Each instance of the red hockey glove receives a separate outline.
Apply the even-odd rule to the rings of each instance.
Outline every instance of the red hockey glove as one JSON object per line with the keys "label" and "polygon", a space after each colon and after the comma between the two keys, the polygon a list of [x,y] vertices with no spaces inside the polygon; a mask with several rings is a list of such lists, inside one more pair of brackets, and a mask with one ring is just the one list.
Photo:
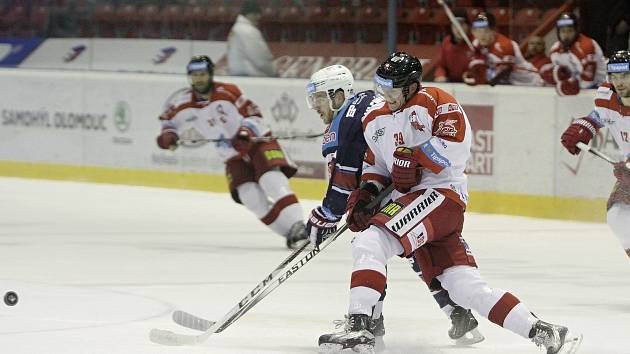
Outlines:
{"label": "red hockey glove", "polygon": [[240,127],[238,131],[231,141],[233,148],[243,155],[246,155],[252,147],[253,147],[254,143],[252,139],[255,135],[249,128],[244,127]]}
{"label": "red hockey glove", "polygon": [[572,123],[564,132],[561,137],[561,143],[571,154],[575,155],[579,154],[580,150],[577,146],[578,141],[587,144],[588,144],[595,134],[597,129],[592,121],[587,118],[580,118]]}
{"label": "red hockey glove", "polygon": [[579,81],[574,78],[569,78],[569,79],[556,82],[556,90],[559,96],[566,96],[577,95],[580,91]]}
{"label": "red hockey glove", "polygon": [[405,193],[420,182],[421,176],[421,167],[412,149],[405,147],[398,147],[395,151],[393,155],[394,160],[392,166],[392,171],[391,175],[393,184],[395,189],[400,192]]}
{"label": "red hockey glove", "polygon": [[615,176],[619,181],[622,185],[630,185],[630,162],[618,162],[614,164],[614,168],[613,171]]}
{"label": "red hockey glove", "polygon": [[171,130],[164,130],[157,138],[157,145],[162,149],[168,149],[175,150],[177,147],[177,143],[179,139],[178,134]]}
{"label": "red hockey glove", "polygon": [[562,65],[555,65],[553,68],[553,76],[555,83],[566,80],[570,79],[572,76],[571,70],[566,66]]}
{"label": "red hockey glove", "polygon": [[359,232],[368,228],[371,217],[375,214],[377,207],[366,209],[366,205],[372,201],[376,196],[378,192],[378,188],[374,184],[368,183],[358,189],[356,189],[350,194],[346,208],[347,214],[346,221],[350,230],[354,232]]}

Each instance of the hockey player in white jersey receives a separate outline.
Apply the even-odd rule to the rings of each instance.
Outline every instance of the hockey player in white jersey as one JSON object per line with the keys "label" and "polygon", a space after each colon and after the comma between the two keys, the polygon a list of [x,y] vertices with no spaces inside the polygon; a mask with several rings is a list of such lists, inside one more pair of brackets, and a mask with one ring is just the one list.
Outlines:
{"label": "hockey player in white jersey", "polygon": [[[374,337],[368,329],[370,315],[386,284],[386,266],[390,258],[413,254],[420,265],[423,278],[430,287],[438,282],[449,292],[452,300],[463,307],[474,310],[497,325],[504,327],[546,349],[548,354],[575,353],[581,341],[581,336],[569,333],[568,328],[539,320],[511,293],[489,286],[481,276],[477,268],[474,256],[462,236],[465,207],[468,201],[467,178],[464,172],[471,148],[471,128],[465,112],[452,96],[439,88],[420,86],[422,68],[419,59],[402,52],[393,54],[378,67],[375,78],[376,92],[383,96],[386,102],[367,113],[362,123],[368,148],[361,179],[361,186],[350,194],[347,209],[347,221],[352,230],[362,231],[354,237],[352,245],[353,262],[347,323],[344,331],[322,335],[319,340],[321,352],[337,352],[347,347],[361,353],[373,353]],[[390,196],[391,201],[379,208],[368,210],[364,207],[390,182],[396,187]]]}
{"label": "hockey player in white jersey", "polygon": [[189,62],[187,70],[191,87],[179,90],[169,98],[160,117],[162,131],[157,140],[158,146],[163,149],[176,149],[180,137],[199,139],[225,139],[216,143],[215,148],[225,165],[230,191],[235,202],[242,204],[255,214],[257,218],[276,233],[286,238],[286,245],[290,248],[297,248],[306,241],[308,237],[304,230],[302,207],[289,185],[288,179],[298,170],[290,163],[277,140],[254,142],[253,137],[271,136],[271,131],[264,121],[258,107],[251,101],[243,96],[240,90],[235,85],[213,81],[214,65],[208,56],[195,56]]}
{"label": "hockey player in white jersey", "polygon": [[587,116],[576,120],[566,129],[561,138],[561,143],[572,154],[577,155],[580,151],[577,147],[578,141],[588,144],[598,131],[605,126],[611,131],[614,140],[621,150],[626,161],[616,163],[612,169],[617,181],[607,202],[607,221],[614,234],[618,237],[629,258],[630,256],[630,170],[626,162],[630,162],[630,52],[623,50],[612,55],[607,64],[608,82],[600,85],[595,94],[593,111]]}
{"label": "hockey player in white jersey", "polygon": [[[383,99],[375,99],[375,94],[371,90],[355,93],[353,76],[349,69],[342,65],[332,65],[319,70],[311,76],[307,89],[309,107],[317,112],[326,125],[322,147],[322,154],[327,161],[330,177],[326,194],[320,206],[313,209],[307,223],[306,230],[313,246],[317,246],[337,230],[337,226],[346,209],[348,196],[359,186],[362,169],[363,157],[367,149],[367,144],[364,138],[361,119],[372,106],[379,103]],[[452,327],[447,334],[460,345],[468,345],[480,342],[485,338],[476,329],[478,323],[471,312],[454,303],[449,297],[447,291],[441,288],[430,289],[434,298],[447,317],[451,319]],[[384,319],[382,312],[386,291],[384,291],[372,314],[370,330],[377,338],[382,337],[385,333]],[[413,270],[420,273],[418,265],[411,256],[410,260]]]}

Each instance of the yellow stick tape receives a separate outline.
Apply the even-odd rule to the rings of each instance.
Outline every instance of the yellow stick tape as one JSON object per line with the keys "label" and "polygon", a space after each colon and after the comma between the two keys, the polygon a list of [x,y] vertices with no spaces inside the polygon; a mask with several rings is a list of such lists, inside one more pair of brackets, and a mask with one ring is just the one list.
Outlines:
{"label": "yellow stick tape", "polygon": [[[7,161],[0,161],[0,176],[60,180],[85,181],[90,182],[134,185],[218,192],[228,192],[226,176],[186,172],[170,172],[85,166]],[[606,200],[579,198],[544,196],[472,191],[470,195],[470,202],[467,210],[472,212],[505,214],[557,219],[604,222],[606,217]],[[327,185],[323,180],[292,178],[290,182],[293,189],[300,198],[318,200],[323,198]]]}

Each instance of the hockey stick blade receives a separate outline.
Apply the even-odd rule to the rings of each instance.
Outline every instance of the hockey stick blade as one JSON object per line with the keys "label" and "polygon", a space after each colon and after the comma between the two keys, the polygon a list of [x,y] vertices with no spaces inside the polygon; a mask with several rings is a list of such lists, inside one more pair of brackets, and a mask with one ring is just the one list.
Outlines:
{"label": "hockey stick blade", "polygon": [[172,313],[172,318],[174,322],[181,326],[192,329],[204,332],[210,328],[215,322],[207,320],[184,311],[178,310]]}
{"label": "hockey stick blade", "polygon": [[[291,140],[308,139],[312,139],[320,137],[324,135],[324,133],[319,133],[315,134],[309,134],[289,136],[267,136],[255,137],[251,138],[252,141],[257,142],[266,142],[274,140]],[[217,138],[215,139],[181,139],[178,141],[178,145],[194,144],[201,143],[227,142],[232,140],[229,138]]]}
{"label": "hockey stick blade", "polygon": [[[337,239],[344,231],[348,229],[348,225],[344,224],[338,231],[323,242],[319,246],[312,249],[300,259],[292,264],[287,269],[282,268],[282,273],[278,272],[278,267],[274,272],[274,277],[261,287],[258,285],[249,293],[230,311],[220,320],[214,323],[204,332],[198,335],[194,335],[180,334],[165,330],[156,329],[152,329],[149,336],[151,341],[159,344],[172,346],[191,345],[195,345],[206,341],[213,333],[222,331],[240,318],[256,304],[291,277],[294,274],[311,260],[325,248]],[[369,209],[376,206],[387,196],[393,191],[393,184],[386,188],[373,200],[365,207]],[[301,253],[310,243],[306,243],[293,253]],[[288,259],[292,259],[291,255]]]}

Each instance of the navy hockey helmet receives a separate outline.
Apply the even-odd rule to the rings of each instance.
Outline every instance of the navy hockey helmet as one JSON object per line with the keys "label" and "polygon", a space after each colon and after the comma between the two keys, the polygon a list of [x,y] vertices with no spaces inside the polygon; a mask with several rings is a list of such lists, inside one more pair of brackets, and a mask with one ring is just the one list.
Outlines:
{"label": "navy hockey helmet", "polygon": [[418,87],[415,91],[419,90],[422,73],[422,66],[420,60],[416,57],[403,52],[397,52],[390,55],[377,69],[375,77],[376,91],[380,94],[384,94],[386,90],[390,90],[398,88],[402,90],[405,100],[409,98],[409,85],[415,82],[418,83]]}
{"label": "navy hockey helmet", "polygon": [[630,51],[626,50],[620,50],[616,52],[609,58],[607,66],[607,71],[610,75],[610,73],[617,73],[630,72]]}
{"label": "navy hockey helmet", "polygon": [[208,56],[204,55],[198,55],[192,57],[187,65],[187,73],[189,74],[194,71],[201,71],[206,70],[209,74],[213,74],[214,70],[214,64]]}

